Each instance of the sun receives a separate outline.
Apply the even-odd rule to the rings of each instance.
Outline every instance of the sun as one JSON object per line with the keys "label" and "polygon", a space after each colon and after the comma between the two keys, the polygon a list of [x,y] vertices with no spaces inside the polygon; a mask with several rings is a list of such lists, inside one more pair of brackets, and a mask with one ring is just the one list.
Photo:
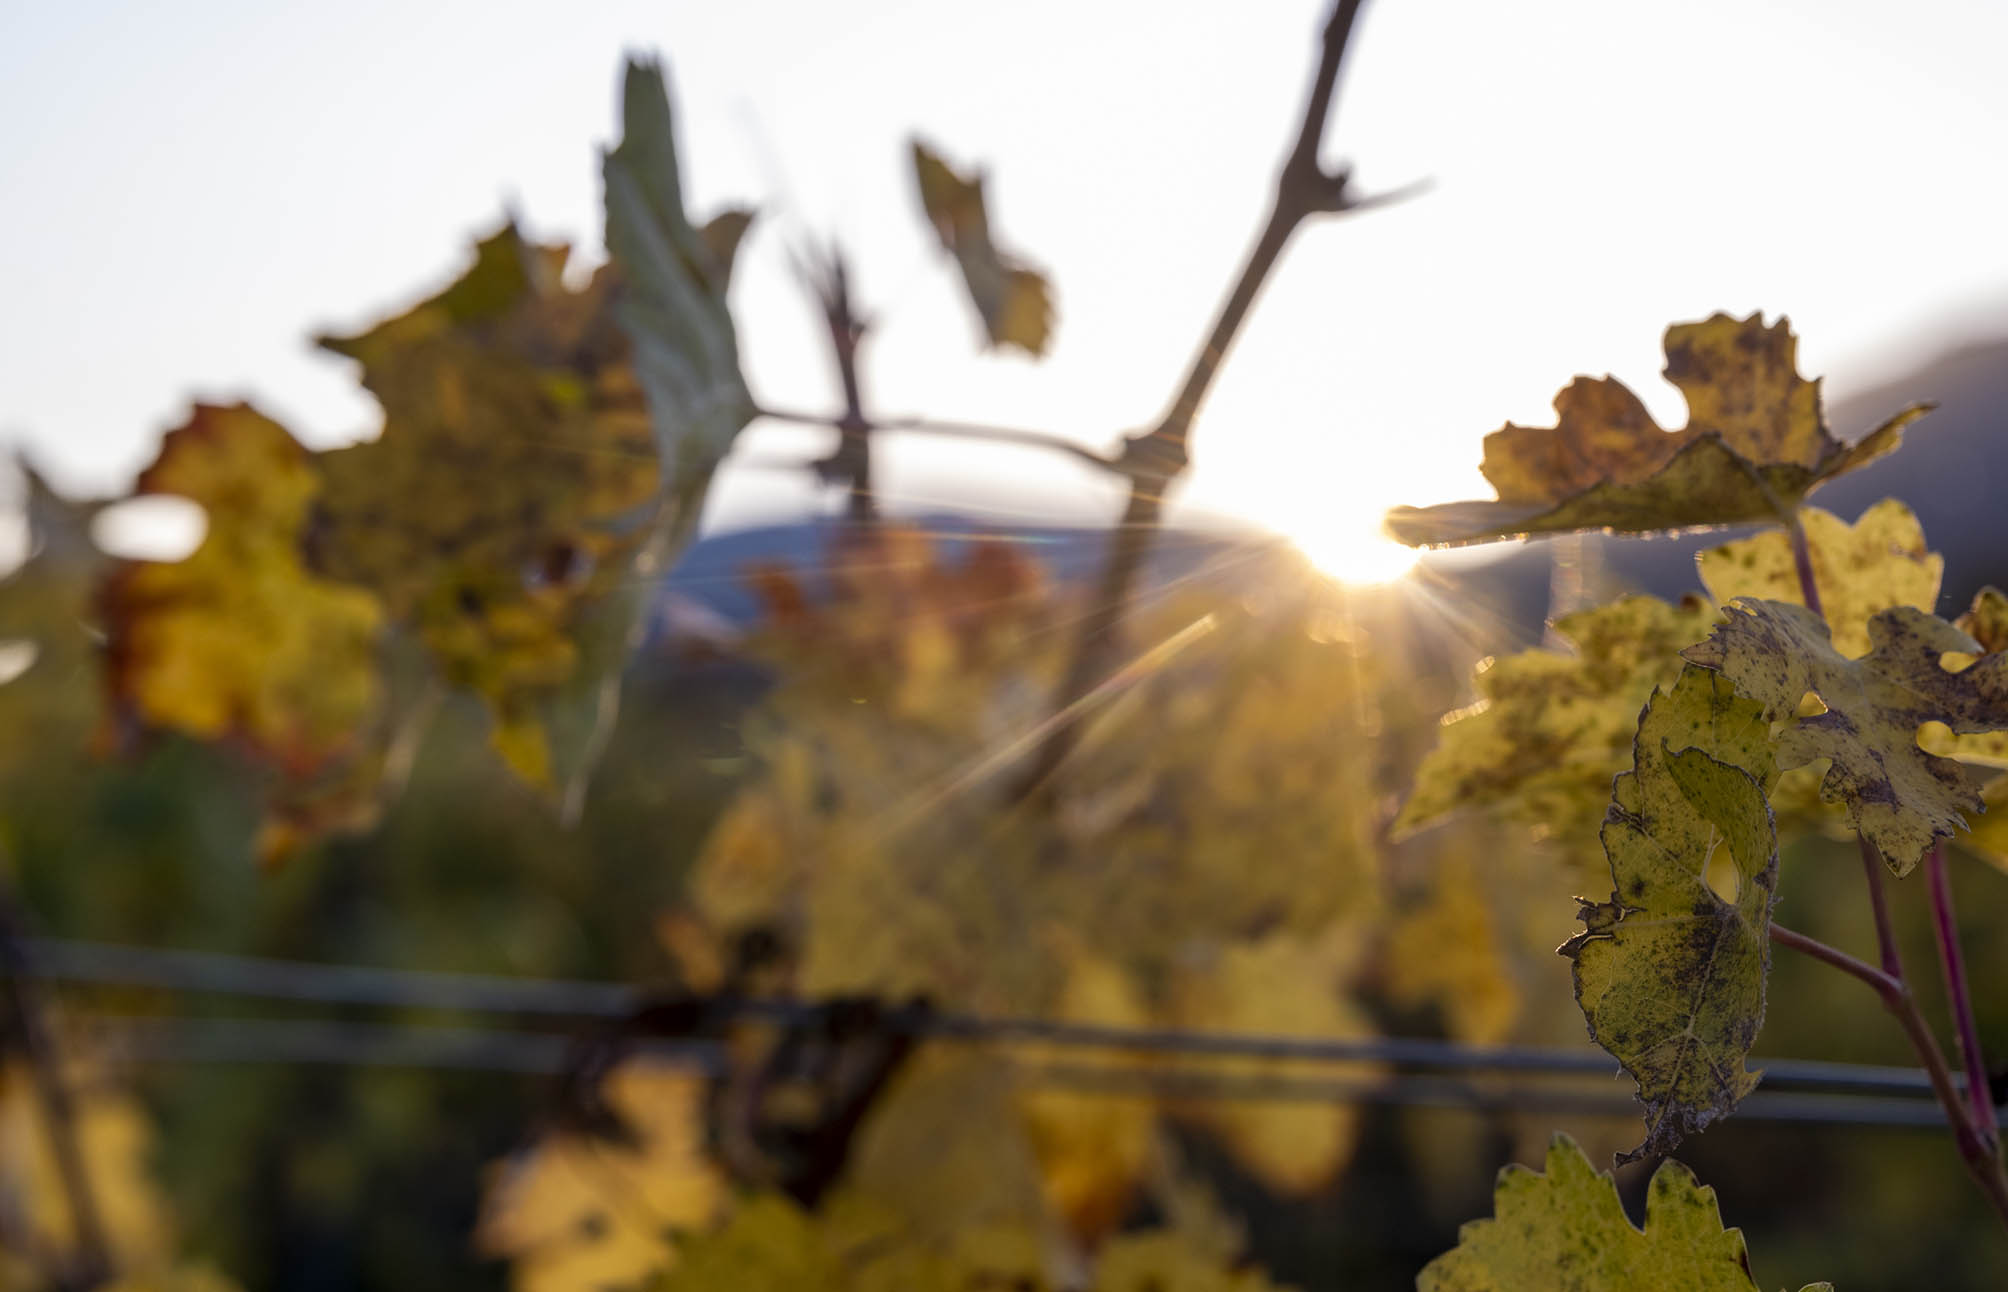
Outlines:
{"label": "sun", "polygon": [[1283,533],[1311,564],[1327,576],[1339,582],[1357,585],[1376,585],[1391,582],[1408,573],[1417,564],[1418,551],[1394,542],[1379,531],[1377,523],[1362,525],[1354,517],[1328,518],[1291,527]]}

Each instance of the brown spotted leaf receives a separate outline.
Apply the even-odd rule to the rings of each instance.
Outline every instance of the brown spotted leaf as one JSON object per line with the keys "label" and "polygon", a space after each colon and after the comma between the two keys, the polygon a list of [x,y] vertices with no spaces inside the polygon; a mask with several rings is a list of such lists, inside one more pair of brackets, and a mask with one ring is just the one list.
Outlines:
{"label": "brown spotted leaf", "polygon": [[650,419],[607,308],[607,272],[577,292],[561,283],[565,248],[529,243],[510,225],[480,243],[470,270],[439,294],[359,335],[321,343],[362,363],[362,379],[386,410],[380,438],[322,456],[326,487],[315,521],[313,551],[323,571],[374,590],[425,646],[441,679],[484,698],[494,719],[493,743],[512,768],[531,784],[575,797],[606,733],[605,687],[616,685],[647,580],[639,566],[665,528]]}
{"label": "brown spotted leaf", "polygon": [[1639,711],[1654,689],[1677,675],[1677,652],[1705,635],[1715,613],[1696,597],[1677,606],[1639,595],[1565,617],[1555,623],[1555,634],[1573,649],[1534,648],[1482,664],[1477,677],[1478,702],[1445,718],[1438,743],[1418,768],[1414,787],[1394,825],[1397,836],[1415,832],[1463,810],[1498,808],[1516,821],[1542,827],[1565,839],[1590,837],[1603,814],[1612,778],[1628,765]]}
{"label": "brown spotted leaf", "polygon": [[[1826,624],[1804,607],[1781,602],[1744,599],[1725,607],[1726,620],[1707,641],[1684,651],[1686,659],[1724,674],[1740,693],[1762,703],[1767,721],[1786,723],[1778,739],[1778,763],[1789,770],[1824,758],[1831,761],[1821,788],[1827,800],[1845,804],[1853,827],[1878,848],[1897,875],[1908,874],[1937,837],[1953,835],[1981,805],[1977,780],[1962,764],[1920,748],[1918,731],[1927,722],[1943,723],[1958,735],[2008,730],[2008,655],[1988,654],[1953,672],[1944,662],[1945,655],[1978,655],[1979,643],[1952,625],[1913,607],[1899,606],[1871,618],[1867,630],[1872,649],[1860,659],[1849,659],[1832,646]],[[1826,711],[1800,717],[1801,702],[1810,692]]]}
{"label": "brown spotted leaf", "polygon": [[[1955,735],[1938,723],[1928,724],[1919,742],[1927,751],[1981,767],[2008,768],[2008,732],[1992,732]],[[1966,612],[1954,624],[1978,642],[1985,654],[1996,654],[2008,648],[2008,596],[1994,586],[1982,587]],[[1968,822],[1971,831],[1976,835],[2008,837],[2008,823],[1997,819],[2004,815],[1991,806],[2001,795],[1989,797],[1989,812],[1997,816],[1995,821]],[[1951,666],[1965,656],[1956,656],[1945,661]]]}
{"label": "brown spotted leaf", "polygon": [[[1457,1247],[1429,1264],[1417,1279],[1417,1292],[1678,1292],[1757,1292],[1741,1231],[1723,1228],[1715,1194],[1680,1163],[1669,1161],[1658,1167],[1648,1188],[1644,1229],[1632,1226],[1611,1176],[1596,1170],[1571,1138],[1558,1134],[1549,1145],[1545,1175],[1512,1164],[1497,1177],[1494,1217],[1464,1224]],[[1800,1292],[1833,1292],[1830,1284],[1805,1286]]]}
{"label": "brown spotted leaf", "polygon": [[1602,832],[1614,889],[1608,902],[1582,902],[1584,929],[1559,949],[1573,960],[1577,996],[1594,1039],[1633,1076],[1646,1109],[1646,1138],[1620,1162],[1669,1151],[1685,1136],[1728,1114],[1759,1080],[1744,1062],[1761,1024],[1777,863],[1775,831],[1765,792],[1776,775],[1761,706],[1739,697],[1723,678],[1689,666],[1670,690],[1657,692],[1639,720],[1634,769],[1616,778],[1612,808]]}
{"label": "brown spotted leaf", "polygon": [[[1836,649],[1850,657],[1859,657],[1870,649],[1866,625],[1873,615],[1900,604],[1931,612],[1938,598],[1944,558],[1927,548],[1922,530],[1912,510],[1898,499],[1887,499],[1866,510],[1853,526],[1822,509],[1806,508],[1801,513],[1815,583]],[[1720,603],[1744,596],[1804,604],[1789,533],[1774,529],[1699,554],[1699,573],[1711,596]]]}
{"label": "brown spotted leaf", "polygon": [[924,143],[912,141],[912,155],[923,209],[945,249],[955,257],[991,345],[1015,345],[1036,357],[1044,353],[1051,337],[1052,309],[1049,286],[1044,276],[1000,250],[992,239],[980,173],[972,178],[958,173]]}
{"label": "brown spotted leaf", "polygon": [[1487,437],[1482,470],[1497,491],[1497,500],[1395,508],[1386,518],[1386,530],[1399,541],[1416,546],[1461,545],[1523,535],[1601,529],[1622,533],[1648,533],[1786,518],[1805,496],[1825,481],[1896,449],[1903,427],[1930,409],[1914,404],[1852,446],[1834,439],[1822,418],[1817,381],[1807,382],[1795,370],[1796,341],[1783,318],[1767,328],[1758,314],[1741,321],[1721,313],[1701,322],[1673,326],[1666,334],[1667,376],[1686,396],[1690,420],[1678,431],[1661,430],[1631,391],[1613,379],[1578,379],[1556,397],[1557,425],[1537,429],[1509,424]]}

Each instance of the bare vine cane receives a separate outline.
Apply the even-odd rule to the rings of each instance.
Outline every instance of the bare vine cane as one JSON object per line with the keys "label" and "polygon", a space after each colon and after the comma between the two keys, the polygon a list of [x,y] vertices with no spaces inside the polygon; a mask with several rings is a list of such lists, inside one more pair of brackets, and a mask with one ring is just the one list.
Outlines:
{"label": "bare vine cane", "polygon": [[1280,173],[1268,218],[1169,406],[1154,429],[1129,437],[1118,462],[1129,481],[1128,504],[1113,535],[1094,597],[1081,623],[1068,670],[1053,707],[1055,718],[1017,788],[1021,799],[1040,793],[1077,742],[1086,699],[1113,673],[1119,633],[1137,578],[1160,525],[1165,492],[1189,464],[1189,439],[1197,414],[1263,284],[1295,230],[1311,217],[1364,209],[1408,196],[1414,189],[1361,198],[1351,193],[1349,168],[1325,169],[1319,158],[1338,75],[1362,0],[1337,0],[1323,29],[1320,57],[1295,143]]}
{"label": "bare vine cane", "polygon": [[[1966,1096],[1962,1095],[1945,1055],[1910,991],[1893,931],[1879,850],[1867,838],[1859,838],[1882,964],[1880,969],[1808,936],[1772,923],[1772,940],[1858,978],[1871,987],[1904,1030],[1927,1073],[1934,1092],[1952,1128],[1960,1158],[2005,1225],[2008,1221],[2008,1168],[2004,1166],[1952,909],[1949,882],[1945,875],[1942,844],[1934,844],[1925,861],[1934,906],[1934,928],[1965,1064]],[[1805,531],[1795,508],[1787,525],[1803,602],[1816,614],[1824,614]]]}

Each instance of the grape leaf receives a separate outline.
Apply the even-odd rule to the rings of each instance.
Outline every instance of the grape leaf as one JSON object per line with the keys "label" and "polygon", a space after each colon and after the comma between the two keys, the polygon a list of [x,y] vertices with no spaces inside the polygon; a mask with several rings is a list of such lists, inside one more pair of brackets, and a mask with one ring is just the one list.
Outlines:
{"label": "grape leaf", "polygon": [[[1928,723],[1918,739],[1925,751],[1981,767],[2008,768],[2008,733],[1998,732],[1955,734],[1939,723]],[[1986,654],[1997,654],[2008,648],[2008,595],[1990,585],[1977,592],[1968,611],[1955,621],[1955,626],[1973,638]],[[1970,833],[1992,837],[2008,830],[2008,823],[1990,825],[1970,822]],[[1959,666],[1966,657],[1962,654],[1947,657],[1947,666]],[[1995,799],[1989,798],[1989,812]]]}
{"label": "grape leaf", "polygon": [[616,686],[647,581],[639,567],[664,524],[650,424],[605,304],[611,287],[605,270],[579,292],[561,284],[565,247],[530,243],[509,225],[478,243],[474,264],[444,291],[359,335],[322,338],[322,346],[361,362],[363,381],[386,410],[380,438],[322,455],[327,486],[316,516],[311,549],[320,569],[377,591],[399,622],[412,626],[446,683],[474,692],[489,705],[495,748],[522,779],[575,802],[611,719],[603,685]]}
{"label": "grape leaf", "polygon": [[[1964,823],[1964,814],[1982,810],[1977,781],[1960,763],[1925,751],[1918,743],[1920,726],[1935,720],[1962,734],[2008,730],[2008,655],[1990,654],[1954,673],[1941,662],[1946,653],[1978,654],[1979,644],[1952,625],[1907,605],[1883,611],[1868,622],[1869,654],[1850,660],[1832,647],[1826,624],[1804,607],[1781,602],[1744,599],[1725,607],[1726,619],[1708,640],[1683,652],[1686,659],[1726,675],[1741,693],[1762,703],[1767,721],[1786,723],[1778,739],[1778,765],[1792,769],[1823,758],[1832,760],[1821,787],[1827,800],[1844,803],[1854,827],[1880,850],[1895,874],[1908,874],[1937,836],[1954,834]],[[1814,716],[1798,716],[1806,694],[1816,694],[1826,710]]]}
{"label": "grape leaf", "polygon": [[[1644,1230],[1636,1229],[1627,1218],[1612,1176],[1597,1171],[1571,1139],[1558,1133],[1551,1142],[1543,1175],[1516,1164],[1501,1170],[1495,1190],[1495,1217],[1469,1222],[1461,1228],[1459,1246],[1428,1264],[1417,1280],[1417,1292],[1628,1292],[1632,1289],[1678,1289],[1682,1292],[1757,1292],[1741,1230],[1723,1228],[1713,1188],[1701,1185],[1686,1167],[1668,1160],[1655,1172],[1648,1190]],[[1809,1284],[1800,1292],[1833,1292],[1829,1283]]]}
{"label": "grape leaf", "polygon": [[1574,647],[1571,653],[1540,647],[1482,663],[1476,679],[1479,701],[1445,718],[1438,743],[1418,767],[1413,789],[1392,827],[1398,839],[1464,810],[1498,807],[1515,820],[1545,829],[1564,840],[1590,837],[1608,801],[1611,779],[1628,764],[1638,712],[1654,688],[1677,674],[1676,652],[1703,636],[1715,613],[1695,597],[1674,605],[1639,595],[1564,617],[1554,624],[1555,635]]}
{"label": "grape leaf", "polygon": [[[1836,649],[1852,658],[1868,652],[1867,622],[1874,614],[1900,604],[1931,612],[1937,601],[1944,558],[1927,549],[1922,529],[1910,508],[1897,499],[1887,499],[1866,510],[1852,526],[1822,509],[1806,508],[1800,512],[1816,586]],[[1701,553],[1697,561],[1702,582],[1717,603],[1747,597],[1804,604],[1789,534],[1776,528]]]}
{"label": "grape leaf", "polygon": [[634,369],[646,394],[659,451],[682,526],[694,526],[714,469],[756,410],[740,366],[736,333],[726,300],[733,255],[751,215],[742,211],[727,212],[699,231],[685,211],[673,116],[664,71],[657,62],[630,59],[623,84],[623,137],[604,159],[606,243],[620,279],[615,311],[633,349]]}
{"label": "grape leaf", "polygon": [[130,562],[111,573],[102,591],[110,694],[121,712],[136,722],[211,740],[233,737],[272,762],[286,779],[304,782],[363,750],[381,698],[377,651],[384,610],[368,591],[320,577],[303,564],[299,542],[321,480],[310,455],[285,429],[248,406],[197,406],[189,422],[164,436],[158,457],[137,479],[137,495],[177,495],[203,506],[209,523],[201,545],[183,562]]}
{"label": "grape leaf", "polygon": [[1766,328],[1759,313],[1740,321],[1719,313],[1702,322],[1676,325],[1666,333],[1667,377],[1686,396],[1690,421],[1681,431],[1662,431],[1632,392],[1614,379],[1579,378],[1556,397],[1557,425],[1539,429],[1509,424],[1486,437],[1482,471],[1498,492],[1497,500],[1396,508],[1386,517],[1385,528],[1397,540],[1413,546],[1452,546],[1526,535],[1591,529],[1645,533],[1787,518],[1803,497],[1827,481],[1897,448],[1904,426],[1930,410],[1924,403],[1905,409],[1852,446],[1836,440],[1823,422],[1817,381],[1806,382],[1795,371],[1796,340],[1784,318]]}
{"label": "grape leaf", "polygon": [[654,1060],[630,1060],[609,1075],[603,1089],[609,1107],[633,1138],[628,1144],[573,1131],[556,1131],[490,1173],[473,1242],[483,1255],[510,1259],[516,1292],[573,1292],[577,1289],[633,1285],[676,1261],[675,1234],[707,1229],[721,1217],[729,1192],[723,1177],[704,1152],[706,1078],[687,1067]]}
{"label": "grape leaf", "polygon": [[[173,1225],[167,1200],[148,1171],[154,1147],[152,1128],[141,1104],[108,1080],[104,1065],[91,1056],[73,1051],[62,1060],[74,1101],[74,1134],[93,1189],[100,1227],[115,1268],[146,1273],[162,1268],[173,1254]],[[26,1063],[12,1057],[0,1065],[0,1215],[7,1219],[0,1232],[21,1240],[21,1255],[35,1254],[68,1265],[81,1255],[78,1231],[33,1076]],[[0,1251],[0,1288],[46,1286],[35,1280],[18,1285],[6,1281],[5,1251]]]}
{"label": "grape leaf", "polygon": [[[1057,1089],[1025,1091],[1017,1101],[1031,1146],[1039,1165],[1047,1204],[1077,1238],[1091,1242],[1110,1233],[1127,1213],[1141,1181],[1154,1138],[1156,1112],[1149,1097]],[[1082,950],[1073,953],[1053,1016],[1066,1021],[1125,1027],[1145,1027],[1151,1021],[1134,983],[1119,965]],[[1041,1056],[1028,1049],[1026,1057],[1035,1061]],[[1065,1061],[1064,1053],[1050,1056]]]}
{"label": "grape leaf", "polygon": [[999,249],[992,240],[983,190],[984,176],[965,177],[954,170],[939,155],[917,139],[911,145],[916,178],[923,209],[945,249],[955,258],[992,345],[1015,345],[1036,357],[1044,353],[1050,341],[1052,322],[1050,291],[1046,278]]}
{"label": "grape leaf", "polygon": [[1559,949],[1574,961],[1576,993],[1594,1039],[1633,1075],[1646,1110],[1646,1139],[1619,1161],[1665,1152],[1728,1112],[1759,1080],[1744,1062],[1762,1021],[1777,862],[1775,832],[1765,790],[1775,777],[1767,729],[1759,704],[1738,697],[1724,678],[1689,666],[1670,690],[1657,691],[1638,722],[1635,769],[1616,778],[1612,808],[1602,832],[1615,890],[1608,902],[1581,902],[1583,929]]}
{"label": "grape leaf", "polygon": [[[1284,934],[1223,948],[1211,961],[1189,960],[1173,982],[1173,1023],[1180,1026],[1242,1033],[1334,1039],[1366,1039],[1376,1034],[1371,1019],[1343,993],[1344,977],[1356,955],[1355,941],[1342,928],[1316,940]],[[1360,1125],[1359,1108],[1333,1101],[1201,1099],[1174,1110],[1218,1137],[1238,1162],[1279,1195],[1309,1195],[1331,1180],[1352,1156]],[[1195,1070],[1232,1078],[1303,1077],[1305,1065],[1277,1059],[1223,1058],[1190,1065]],[[1380,1075],[1375,1065],[1318,1065],[1316,1075],[1363,1079]]]}
{"label": "grape leaf", "polygon": [[[1436,857],[1423,901],[1401,913],[1388,934],[1385,955],[1386,992],[1393,1002],[1411,1008],[1424,1004],[1435,1004],[1451,1036],[1476,1045],[1495,1045],[1505,1042],[1524,1004],[1516,976],[1503,954],[1501,921],[1472,858],[1454,853]],[[1496,853],[1484,860],[1496,864]]]}
{"label": "grape leaf", "polygon": [[969,1225],[947,1236],[916,1236],[895,1213],[859,1196],[840,1193],[812,1213],[783,1198],[764,1194],[744,1202],[722,1229],[685,1243],[680,1260],[649,1286],[655,1292],[707,1292],[728,1287],[738,1292],[980,1292],[996,1289],[1043,1292],[1064,1287],[1086,1292],[1282,1292],[1258,1272],[1233,1270],[1178,1230],[1152,1230],[1116,1236],[1101,1249],[1092,1272],[1069,1278],[1051,1277],[1051,1258],[1035,1229],[1016,1225]]}

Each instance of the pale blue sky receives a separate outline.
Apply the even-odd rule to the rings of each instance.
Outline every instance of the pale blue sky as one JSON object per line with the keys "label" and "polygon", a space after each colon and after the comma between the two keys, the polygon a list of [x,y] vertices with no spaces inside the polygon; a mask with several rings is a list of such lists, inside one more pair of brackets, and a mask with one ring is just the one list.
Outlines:
{"label": "pale blue sky", "polygon": [[[503,3],[5,3],[0,5],[0,247],[0,428],[75,489],[120,488],[191,398],[252,397],[317,445],[373,433],[375,408],[307,337],[400,307],[457,271],[468,241],[513,203],[533,229],[598,254],[598,146],[610,139],[621,52],[659,49],[671,65],[694,204],[752,201],[767,208],[733,300],[755,392],[777,405],[828,405],[834,397],[817,324],[786,271],[786,246],[809,233],[842,237],[882,322],[866,374],[875,409],[1045,426],[1100,445],[1155,416],[1255,228],[1298,109],[1322,6],[1313,0],[1243,5],[1039,0],[1013,5],[755,0],[538,7]],[[1373,0],[1355,38],[1331,143],[1375,187],[1432,175],[1436,189],[1410,205],[1307,230],[1279,270],[1201,422],[1188,498],[1198,507],[1353,542],[1386,506],[1478,491],[1479,438],[1506,418],[1536,419],[1572,373],[1616,371],[1676,423],[1679,401],[1656,378],[1663,325],[1718,310],[1789,312],[1804,338],[1802,365],[1841,392],[1871,384],[1965,329],[2008,332],[2007,7],[1984,0],[1864,3]],[[994,218],[1006,241],[1052,273],[1060,299],[1056,349],[1043,365],[976,352],[969,314],[913,210],[904,141],[917,128],[955,158],[989,167]],[[903,441],[893,449],[886,488],[910,508],[971,502],[1014,515],[1111,515],[1109,487],[1056,460]],[[727,477],[712,510],[718,522],[802,504],[791,480],[750,470]],[[748,443],[760,457],[815,449],[814,432],[773,427]]]}

